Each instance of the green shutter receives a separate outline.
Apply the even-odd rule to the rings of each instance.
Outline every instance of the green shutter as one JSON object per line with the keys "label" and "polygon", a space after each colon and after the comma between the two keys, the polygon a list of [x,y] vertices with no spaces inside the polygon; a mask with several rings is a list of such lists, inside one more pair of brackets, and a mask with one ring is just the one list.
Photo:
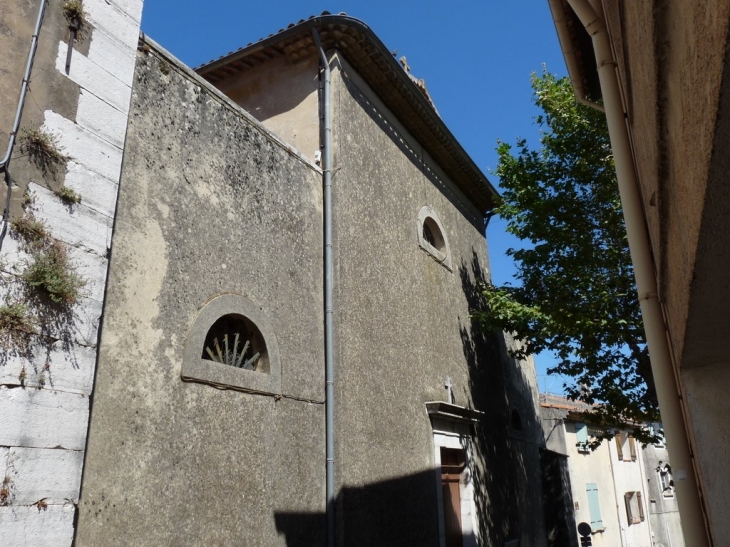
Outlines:
{"label": "green shutter", "polygon": [[588,483],[586,486],[586,491],[588,500],[592,530],[598,530],[603,529],[603,525],[600,510],[597,485],[594,483]]}
{"label": "green shutter", "polygon": [[575,423],[575,428],[577,439],[577,443],[580,448],[585,449],[588,444],[588,430],[586,424],[580,423]]}

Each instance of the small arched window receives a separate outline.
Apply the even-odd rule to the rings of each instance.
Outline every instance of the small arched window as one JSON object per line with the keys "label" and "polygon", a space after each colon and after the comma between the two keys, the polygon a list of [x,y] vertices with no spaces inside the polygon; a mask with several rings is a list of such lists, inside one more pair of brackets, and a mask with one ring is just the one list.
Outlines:
{"label": "small arched window", "polygon": [[265,342],[261,333],[254,323],[244,316],[239,314],[228,314],[218,318],[208,331],[203,347],[201,357],[211,361],[257,372],[268,372],[268,355]]}
{"label": "small arched window", "polygon": [[281,369],[276,338],[261,308],[241,295],[223,293],[209,300],[200,310],[189,332],[184,356],[182,375],[183,379],[233,387],[258,392],[280,394]]}
{"label": "small arched window", "polygon": [[419,246],[430,255],[438,262],[451,271],[452,269],[451,256],[448,241],[444,227],[440,220],[433,210],[427,206],[423,206],[419,212],[417,224],[417,231]]}

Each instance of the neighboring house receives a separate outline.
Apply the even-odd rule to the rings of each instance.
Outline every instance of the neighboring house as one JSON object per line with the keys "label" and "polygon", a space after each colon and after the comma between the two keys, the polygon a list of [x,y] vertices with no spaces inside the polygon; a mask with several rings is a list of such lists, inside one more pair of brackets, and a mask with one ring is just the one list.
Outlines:
{"label": "neighboring house", "polygon": [[730,267],[730,198],[727,181],[730,140],[728,136],[730,113],[728,38],[730,31],[730,2],[722,0],[699,2],[619,2],[615,0],[549,0],[577,99],[591,103],[600,102],[607,115],[622,194],[632,252],[663,420],[675,464],[675,484],[687,541],[696,545],[724,545],[730,535],[730,506],[727,502],[730,480],[725,463],[730,453],[730,426],[726,418],[730,413],[730,369],[727,365],[730,339],[726,334],[730,292],[726,274]]}
{"label": "neighboring house", "polygon": [[[642,450],[644,465],[644,471],[647,483],[647,492],[649,517],[653,540],[655,547],[681,547],[685,545],[674,485],[674,478],[666,446],[663,441],[660,443],[646,446]],[[654,428],[658,433],[661,429],[660,424],[654,424]]]}
{"label": "neighboring house", "polygon": [[[602,431],[584,420],[584,413],[592,410],[589,405],[552,395],[541,394],[541,411],[548,449],[566,455],[574,505],[575,533],[576,540],[581,535],[578,531],[582,523],[590,525],[591,545],[610,547],[646,547],[671,545],[677,547],[684,545],[678,513],[673,505],[673,489],[670,485],[671,479],[667,473],[671,470],[664,446],[648,446],[644,448],[633,438],[628,430],[616,431],[613,439],[601,443],[594,451],[589,445]],[[666,486],[659,501],[657,492],[658,479]],[[660,464],[657,455],[664,458]]]}
{"label": "neighboring house", "polygon": [[[50,176],[16,146],[10,165],[14,180],[11,219],[42,220],[50,233],[43,242],[70,253],[65,268],[81,275],[87,283],[75,299],[54,307],[24,273],[37,260],[36,251],[15,222],[2,246],[6,305],[26,304],[28,328],[2,331],[21,348],[6,350],[0,370],[0,454],[6,494],[0,500],[0,538],[8,545],[324,545],[331,528],[339,545],[518,545],[545,546],[540,446],[542,442],[534,364],[507,357],[508,336],[485,336],[471,326],[470,310],[480,305],[479,283],[489,279],[484,219],[498,195],[440,119],[421,81],[410,76],[364,23],[344,15],[312,17],[193,72],[138,31],[141,0],[85,0],[87,29],[67,60],[69,30],[57,0],[49,1],[22,124],[51,131],[68,160]],[[0,112],[13,111],[25,61],[19,57],[5,58]],[[10,5],[14,52],[30,37],[39,4]],[[65,186],[77,191],[81,204],[64,203],[53,192]],[[318,38],[332,72],[327,89]],[[332,387],[331,418],[327,417],[325,392]],[[327,507],[330,468],[334,495]],[[331,247],[326,226],[331,211]]]}

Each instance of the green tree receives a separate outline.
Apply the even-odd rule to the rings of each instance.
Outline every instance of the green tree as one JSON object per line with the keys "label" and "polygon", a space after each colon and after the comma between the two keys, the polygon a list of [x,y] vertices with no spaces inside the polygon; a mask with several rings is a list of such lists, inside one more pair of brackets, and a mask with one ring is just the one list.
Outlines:
{"label": "green tree", "polygon": [[[545,72],[540,76],[533,74],[534,103],[544,112],[535,119],[541,130],[540,149],[530,149],[525,140],[517,141],[515,155],[511,146],[498,142],[499,163],[496,172],[501,181],[503,201],[495,212],[507,222],[507,231],[530,245],[506,251],[516,262],[518,285],[482,287],[487,307],[475,313],[475,318],[487,329],[515,332],[524,342],[523,348],[515,352],[516,357],[548,350],[557,356],[557,364],[548,371],[572,377],[572,383],[564,385],[568,397],[596,405],[593,420],[605,426],[607,439],[610,428],[658,420],[658,410],[625,230],[605,116],[599,111],[577,103],[569,81]],[[649,433],[636,424],[635,435],[644,442],[651,440]]]}

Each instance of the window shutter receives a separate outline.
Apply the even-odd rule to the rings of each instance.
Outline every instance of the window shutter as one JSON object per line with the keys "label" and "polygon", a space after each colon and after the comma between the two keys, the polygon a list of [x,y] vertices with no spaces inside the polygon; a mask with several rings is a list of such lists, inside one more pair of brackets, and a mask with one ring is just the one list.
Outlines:
{"label": "window shutter", "polygon": [[641,521],[645,520],[644,508],[643,507],[641,492],[636,492],[639,515]]}
{"label": "window shutter", "polygon": [[629,440],[629,444],[631,459],[632,461],[636,461],[637,457],[636,443],[634,437],[630,436],[628,440]]}
{"label": "window shutter", "polygon": [[633,493],[631,492],[626,492],[624,495],[626,509],[628,522],[630,525],[633,521],[633,518],[631,506],[631,498]]}
{"label": "window shutter", "polygon": [[587,447],[588,443],[588,432],[586,424],[582,423],[576,423],[575,426],[578,448],[579,450],[583,449],[584,451]]}
{"label": "window shutter", "polygon": [[619,432],[620,433],[616,433],[615,438],[616,446],[617,450],[618,458],[619,461],[623,460],[623,451],[622,446],[621,433]]}
{"label": "window shutter", "polygon": [[586,486],[586,491],[588,500],[591,525],[592,530],[598,530],[603,529],[603,526],[600,509],[597,484],[593,483],[588,483]]}

